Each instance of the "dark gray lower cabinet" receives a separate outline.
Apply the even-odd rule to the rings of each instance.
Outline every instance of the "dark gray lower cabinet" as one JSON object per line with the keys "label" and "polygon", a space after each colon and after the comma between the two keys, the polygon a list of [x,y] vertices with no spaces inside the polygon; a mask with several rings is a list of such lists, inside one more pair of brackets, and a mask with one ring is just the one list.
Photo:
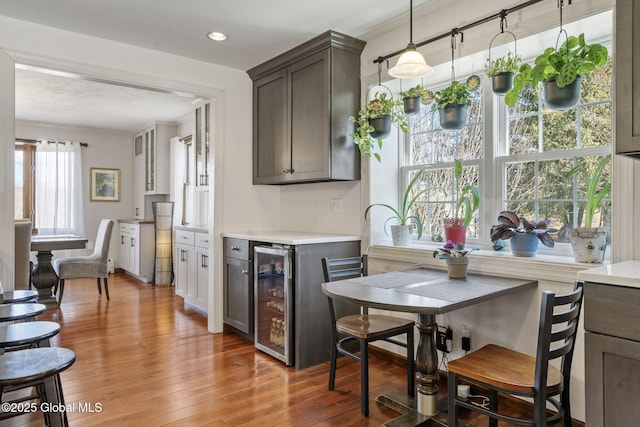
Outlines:
{"label": "dark gray lower cabinet", "polygon": [[591,283],[587,282],[585,286],[584,318],[585,322],[585,375],[586,427],[625,427],[637,425],[640,418],[640,406],[634,403],[640,395],[640,329],[637,325],[640,321],[640,289],[620,286]]}
{"label": "dark gray lower cabinet", "polygon": [[253,285],[250,246],[248,240],[225,238],[224,243],[223,298],[223,319],[226,324],[232,327],[235,331],[253,342]]}

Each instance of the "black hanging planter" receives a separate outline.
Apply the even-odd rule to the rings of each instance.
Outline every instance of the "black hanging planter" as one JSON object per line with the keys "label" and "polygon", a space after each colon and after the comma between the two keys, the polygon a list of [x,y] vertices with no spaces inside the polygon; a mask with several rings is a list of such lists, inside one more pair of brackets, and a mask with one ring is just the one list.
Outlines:
{"label": "black hanging planter", "polygon": [[381,139],[386,137],[390,134],[391,128],[391,115],[384,115],[378,117],[369,119],[369,124],[374,127],[374,131],[371,134],[372,137],[376,139]]}
{"label": "black hanging planter", "polygon": [[413,96],[409,97],[403,97],[403,106],[405,114],[410,115],[418,113],[420,110],[422,97],[418,96]]}
{"label": "black hanging planter", "polygon": [[543,100],[549,109],[559,111],[567,110],[575,106],[580,99],[580,88],[581,78],[579,75],[574,82],[562,88],[559,88],[555,78],[550,79],[543,82],[543,87],[542,94]]}
{"label": "black hanging planter", "polygon": [[457,104],[455,105],[450,105],[446,107],[442,108],[438,108],[439,113],[440,125],[442,129],[449,130],[459,130],[463,128],[466,124],[467,116],[467,105]]}
{"label": "black hanging planter", "polygon": [[513,82],[515,73],[508,71],[495,73],[491,78],[492,82],[492,90],[494,94],[499,95],[505,95],[513,86]]}

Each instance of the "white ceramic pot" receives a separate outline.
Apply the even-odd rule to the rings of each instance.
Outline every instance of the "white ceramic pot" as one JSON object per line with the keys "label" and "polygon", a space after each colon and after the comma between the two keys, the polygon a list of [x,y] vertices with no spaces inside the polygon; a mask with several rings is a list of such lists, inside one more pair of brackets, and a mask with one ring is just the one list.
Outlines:
{"label": "white ceramic pot", "polygon": [[603,263],[606,247],[607,231],[603,228],[580,228],[575,228],[570,230],[570,235],[574,256],[575,262],[592,263]]}
{"label": "white ceramic pot", "polygon": [[410,246],[412,239],[412,225],[408,224],[409,225],[391,225],[390,228],[391,228],[392,240],[394,246]]}
{"label": "white ceramic pot", "polygon": [[467,271],[469,259],[468,257],[451,257],[446,259],[446,262],[448,270],[448,274],[450,279],[465,279],[467,276]]}

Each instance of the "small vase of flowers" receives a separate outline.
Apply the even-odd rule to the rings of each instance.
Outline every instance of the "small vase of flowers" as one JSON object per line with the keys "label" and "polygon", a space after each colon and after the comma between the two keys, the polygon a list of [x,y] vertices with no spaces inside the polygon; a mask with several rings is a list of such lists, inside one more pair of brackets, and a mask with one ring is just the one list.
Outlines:
{"label": "small vase of flowers", "polygon": [[451,279],[466,279],[467,275],[467,270],[469,258],[467,255],[477,248],[465,248],[463,243],[456,243],[452,241],[447,241],[445,245],[433,252],[433,258],[437,257],[441,259],[445,259],[446,261],[449,277]]}

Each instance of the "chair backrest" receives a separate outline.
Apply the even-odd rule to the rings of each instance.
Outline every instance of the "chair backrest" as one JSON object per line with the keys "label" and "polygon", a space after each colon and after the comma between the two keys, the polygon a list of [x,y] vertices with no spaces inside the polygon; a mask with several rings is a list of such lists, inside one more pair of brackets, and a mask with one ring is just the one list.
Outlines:
{"label": "chair backrest", "polygon": [[[359,257],[355,257],[332,259],[325,257],[322,258],[322,264],[325,282],[329,282],[339,280],[353,278],[368,275],[368,256],[365,254]],[[328,297],[332,324],[334,325],[338,316],[337,311],[339,311],[333,299]],[[368,314],[368,310],[366,306],[362,306],[362,310],[363,314]],[[353,307],[353,304],[344,303]]]}
{"label": "chair backrest", "polygon": [[105,266],[108,262],[109,249],[114,221],[109,219],[102,219],[98,230],[94,250],[93,257],[98,258],[101,263],[104,262]]}
{"label": "chair backrest", "polygon": [[568,389],[573,354],[582,304],[584,283],[577,281],[572,292],[564,295],[557,295],[549,291],[544,291],[542,295],[537,352],[536,359],[535,388],[539,390],[546,390],[546,385],[549,361],[562,357],[560,370],[563,376],[564,386]]}
{"label": "chair backrest", "polygon": [[351,278],[368,275],[368,259],[366,253],[360,257],[354,257],[334,259],[330,259],[326,257],[322,258],[322,262],[324,277],[326,282]]}
{"label": "chair backrest", "polygon": [[30,274],[30,249],[32,230],[32,223],[29,221],[15,221],[15,248],[14,279],[14,289],[27,289],[28,287]]}

